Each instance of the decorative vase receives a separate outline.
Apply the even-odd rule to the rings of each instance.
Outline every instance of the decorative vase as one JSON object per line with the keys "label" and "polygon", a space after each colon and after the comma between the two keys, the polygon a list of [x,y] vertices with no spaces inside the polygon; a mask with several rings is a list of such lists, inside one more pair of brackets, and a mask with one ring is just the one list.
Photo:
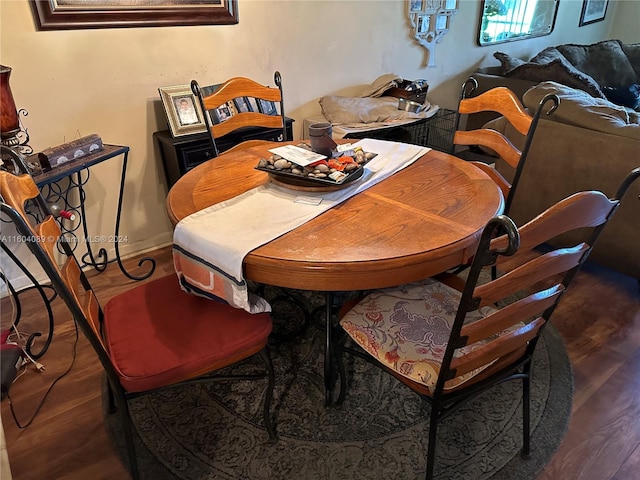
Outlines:
{"label": "decorative vase", "polygon": [[0,65],[0,136],[3,141],[14,138],[20,131],[19,117],[12,94],[9,83],[10,75],[12,68]]}

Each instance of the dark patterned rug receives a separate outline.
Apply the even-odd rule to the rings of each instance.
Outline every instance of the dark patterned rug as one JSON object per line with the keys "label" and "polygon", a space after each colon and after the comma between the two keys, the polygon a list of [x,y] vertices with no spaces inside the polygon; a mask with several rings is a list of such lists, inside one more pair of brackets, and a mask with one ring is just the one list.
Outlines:
{"label": "dark patterned rug", "polygon": [[[317,322],[300,335],[286,341],[274,342],[271,348],[277,378],[272,410],[279,437],[278,443],[270,443],[262,422],[261,413],[265,381],[242,381],[178,387],[130,401],[130,406],[138,438],[137,454],[142,479],[269,479],[335,480],[342,479],[415,479],[424,477],[429,405],[389,374],[362,360],[348,358],[349,384],[347,399],[341,407],[324,408],[323,358],[324,328]],[[572,373],[563,343],[553,325],[548,325],[537,349],[533,370],[532,393],[532,456],[526,460],[520,458],[522,418],[521,413],[521,384],[517,381],[504,383],[469,402],[440,424],[435,470],[437,479],[492,480],[534,479],[557,448],[567,428],[572,398]],[[124,458],[124,447],[117,417],[107,416],[107,423]],[[291,321],[288,316],[294,312],[278,312],[274,332],[282,332]],[[260,365],[259,360],[242,365],[234,370],[251,370]],[[311,304],[323,301],[319,297],[311,299]]]}

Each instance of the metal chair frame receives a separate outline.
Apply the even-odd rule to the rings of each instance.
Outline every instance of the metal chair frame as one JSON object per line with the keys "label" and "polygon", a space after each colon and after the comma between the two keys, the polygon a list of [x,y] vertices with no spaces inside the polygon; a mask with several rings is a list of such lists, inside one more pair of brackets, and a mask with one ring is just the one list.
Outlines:
{"label": "metal chair frame", "polygon": [[[431,404],[430,425],[427,455],[426,480],[433,479],[438,425],[442,420],[455,411],[457,407],[497,384],[512,380],[521,380],[523,391],[523,444],[521,455],[526,459],[530,454],[530,385],[532,360],[538,340],[553,312],[575,276],[588,257],[601,233],[619,206],[623,197],[631,184],[640,177],[640,166],[631,171],[621,184],[614,197],[608,199],[600,192],[581,192],[561,201],[546,212],[519,229],[508,216],[501,215],[489,221],[482,234],[466,280],[435,388],[431,392],[425,385],[419,384],[390,369],[365,352],[345,345],[346,334],[340,328],[336,333],[338,351],[336,357],[340,372],[341,382],[340,395],[336,404],[342,404],[346,398],[347,384],[346,373],[342,359],[342,352],[347,352],[381,367],[406,384]],[[539,330],[528,340],[523,354],[512,360],[498,371],[492,372],[484,379],[481,375],[476,382],[466,383],[456,389],[445,391],[445,384],[459,375],[453,363],[455,350],[468,344],[469,337],[463,333],[466,313],[477,309],[484,296],[477,291],[479,275],[483,268],[490,267],[519,252],[522,235],[527,235],[526,245],[522,245],[523,251],[529,251],[560,233],[584,227],[591,228],[588,239],[575,247],[564,249],[553,249],[547,258],[552,258],[547,267],[551,267],[555,255],[572,259],[573,265],[565,263],[555,267],[551,275],[562,274],[562,279],[552,287],[538,291],[532,295],[547,297],[541,304],[544,308],[543,313],[529,323]],[[585,208],[591,208],[588,218],[580,224],[570,221],[576,210],[571,210],[572,206],[581,205]],[[496,283],[494,290],[481,290],[489,296],[497,296],[496,291],[500,288],[497,283],[503,281],[507,286],[509,281],[506,277],[491,281]],[[540,234],[547,226],[551,231],[551,235]],[[540,257],[535,260],[525,259],[525,264],[539,261]],[[443,280],[453,275],[444,273]],[[521,283],[528,286],[526,277]],[[570,203],[576,197],[580,202]],[[341,311],[343,317],[348,306]]]}
{"label": "metal chair frame", "polygon": [[[547,116],[552,114],[558,107],[560,103],[559,97],[554,94],[548,94],[540,102],[533,116],[529,115],[521,103],[513,93],[505,87],[498,87],[476,96],[472,96],[478,87],[478,82],[473,76],[462,84],[455,124],[454,145],[480,145],[491,148],[497,147],[496,153],[504,158],[508,156],[517,160],[517,164],[513,166],[513,160],[507,161],[515,170],[513,180],[503,187],[507,192],[503,214],[508,215],[516,189],[526,162],[527,156],[534,138],[536,128],[543,111]],[[521,151],[514,146],[505,136],[495,130],[487,129],[478,129],[470,131],[460,130],[460,122],[462,114],[470,114],[479,113],[486,111],[494,111],[504,116],[514,128],[526,137]],[[493,93],[500,96],[501,104],[495,104],[490,97]],[[478,143],[478,136],[481,132],[488,143]],[[486,164],[479,165],[483,162],[471,162],[485,171]],[[546,110],[547,104],[552,104],[550,108]]]}
{"label": "metal chair frame", "polygon": [[[240,375],[222,375],[213,373],[164,386],[155,389],[138,392],[127,392],[120,383],[119,377],[101,340],[92,327],[92,322],[76,299],[76,293],[69,286],[61,274],[61,270],[53,261],[46,249],[50,240],[44,241],[45,236],[37,233],[47,231],[49,238],[51,230],[45,224],[57,226],[49,210],[46,202],[32,181],[20,183],[31,189],[30,199],[33,199],[41,210],[44,220],[34,229],[27,220],[18,203],[24,191],[14,195],[6,189],[2,180],[2,187],[0,209],[13,222],[18,233],[26,238],[29,248],[51,281],[52,286],[71,312],[74,320],[90,343],[105,371],[107,379],[109,414],[119,412],[124,431],[131,474],[134,479],[140,478],[136,458],[132,425],[128,405],[128,400],[144,395],[176,386],[218,381],[245,380],[257,380],[267,378],[268,382],[263,409],[264,422],[271,441],[275,441],[277,437],[275,429],[270,417],[270,409],[275,383],[275,373],[267,346],[257,353],[265,367],[264,373]],[[104,317],[104,313],[86,276],[82,271],[69,245],[64,241],[64,237],[59,235],[56,241],[60,242],[69,262],[74,262],[79,272],[79,281],[87,294],[93,297],[101,334]],[[7,172],[0,172],[0,175],[13,175]]]}
{"label": "metal chair frame", "polygon": [[[281,72],[275,71],[274,76],[275,87],[265,86],[245,77],[234,77],[217,86],[209,87],[201,87],[196,80],[191,80],[191,89],[199,102],[205,118],[205,122],[216,156],[220,153],[216,144],[216,139],[244,127],[282,128],[282,138],[286,139],[286,125]],[[223,105],[228,102],[240,97],[250,97],[279,103],[279,115],[271,115],[261,112],[239,112],[223,122],[217,124],[213,122],[209,112]],[[244,142],[232,148],[241,148],[247,142]],[[264,140],[248,140],[252,142],[264,143]]]}

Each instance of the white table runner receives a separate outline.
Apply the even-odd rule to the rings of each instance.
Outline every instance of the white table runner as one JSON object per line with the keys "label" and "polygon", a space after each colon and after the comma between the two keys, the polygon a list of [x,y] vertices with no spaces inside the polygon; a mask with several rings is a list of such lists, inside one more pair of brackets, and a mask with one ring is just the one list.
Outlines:
{"label": "white table runner", "polygon": [[[174,266],[185,290],[208,297],[222,299],[237,308],[242,308],[251,313],[270,311],[271,307],[265,300],[249,292],[242,271],[243,260],[247,253],[292,230],[358,193],[363,191],[406,167],[428,152],[430,148],[407,144],[373,139],[366,139],[356,142],[366,151],[379,154],[366,164],[363,176],[352,185],[333,192],[303,192],[287,189],[270,183],[257,187],[227,201],[210,206],[185,218],[177,224],[174,232],[173,243]],[[299,201],[300,197],[321,199],[321,203],[316,205]]]}

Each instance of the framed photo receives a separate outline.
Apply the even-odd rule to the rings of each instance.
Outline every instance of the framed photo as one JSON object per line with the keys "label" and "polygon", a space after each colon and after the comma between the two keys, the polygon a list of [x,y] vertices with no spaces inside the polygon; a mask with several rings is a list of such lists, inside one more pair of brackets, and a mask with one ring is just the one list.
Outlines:
{"label": "framed photo", "polygon": [[449,10],[453,10],[458,8],[457,5],[457,0],[446,0],[445,3],[444,9]]}
{"label": "framed photo", "polygon": [[227,120],[232,117],[234,113],[233,102],[228,103],[223,105],[215,109],[210,110],[211,119],[214,124],[218,124],[223,122]]}
{"label": "framed photo", "polygon": [[609,0],[584,0],[579,23],[579,27],[604,20],[606,15],[606,11],[608,6]]}
{"label": "framed photo", "polygon": [[261,99],[257,99],[258,110],[262,113],[269,115],[278,115],[277,111],[276,106],[274,102]]}
{"label": "framed photo", "polygon": [[69,0],[30,0],[35,19],[39,30],[48,30],[135,27],[192,25],[238,24],[238,11],[237,0]]}
{"label": "framed photo", "polygon": [[418,22],[417,33],[422,34],[427,33],[429,30],[430,20],[430,16],[428,15],[422,15],[418,17]]}
{"label": "framed photo", "polygon": [[423,8],[423,0],[410,0],[410,12],[421,12]]}
{"label": "framed photo", "polygon": [[438,15],[436,18],[436,30],[444,30],[448,29],[449,18],[451,18],[447,15]]}
{"label": "framed photo", "polygon": [[238,113],[247,112],[252,112],[254,111],[248,97],[239,97],[234,99],[234,102],[235,108]]}
{"label": "framed photo", "polygon": [[192,92],[189,85],[178,85],[180,86],[160,87],[159,92],[172,136],[176,137],[198,133],[207,131],[203,113],[198,102]]}

